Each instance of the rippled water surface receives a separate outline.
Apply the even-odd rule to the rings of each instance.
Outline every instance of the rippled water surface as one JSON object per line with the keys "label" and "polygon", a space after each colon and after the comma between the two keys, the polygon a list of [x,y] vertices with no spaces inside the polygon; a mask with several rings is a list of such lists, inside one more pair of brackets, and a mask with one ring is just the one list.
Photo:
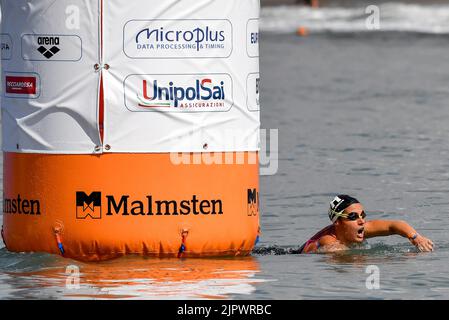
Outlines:
{"label": "rippled water surface", "polygon": [[[262,32],[261,37],[261,84],[262,128],[279,129],[279,169],[277,175],[260,177],[262,239],[251,257],[236,259],[149,259],[130,257],[99,263],[81,263],[46,254],[19,254],[0,249],[0,298],[109,299],[125,298],[136,299],[254,299],[361,298],[389,299],[396,298],[449,298],[449,241],[447,236],[449,208],[449,39],[447,35],[396,32],[350,33],[320,32],[304,38],[281,29]],[[436,252],[419,254],[404,238],[396,237],[370,239],[365,247],[338,254],[302,255],[292,254],[297,247],[319,229],[329,223],[326,212],[328,202],[335,193],[353,194],[364,203],[369,218],[406,220],[436,243]],[[380,290],[367,289],[367,266],[377,265],[380,276]],[[74,288],[68,273],[70,264],[80,269],[79,289]]]}

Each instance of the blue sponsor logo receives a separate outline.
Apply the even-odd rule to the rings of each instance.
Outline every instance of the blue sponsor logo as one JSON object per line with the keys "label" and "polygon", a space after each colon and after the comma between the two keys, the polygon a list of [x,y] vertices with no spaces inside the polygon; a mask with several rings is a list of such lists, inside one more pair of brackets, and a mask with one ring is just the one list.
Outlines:
{"label": "blue sponsor logo", "polygon": [[252,32],[250,35],[250,40],[251,44],[258,44],[259,40],[259,33],[257,32]]}
{"label": "blue sponsor logo", "polygon": [[205,49],[220,49],[224,48],[224,42],[226,41],[225,30],[214,30],[208,26],[204,28],[197,27],[187,30],[167,30],[162,27],[154,29],[146,28],[138,32],[135,38],[136,45],[138,50],[153,49],[194,49],[198,51]]}

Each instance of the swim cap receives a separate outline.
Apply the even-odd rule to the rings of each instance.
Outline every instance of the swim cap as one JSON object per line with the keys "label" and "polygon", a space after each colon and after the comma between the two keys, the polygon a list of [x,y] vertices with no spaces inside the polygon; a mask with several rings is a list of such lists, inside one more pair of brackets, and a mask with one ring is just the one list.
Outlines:
{"label": "swim cap", "polygon": [[335,222],[341,215],[345,209],[351,205],[357,203],[361,203],[356,199],[347,195],[337,195],[330,203],[330,207],[328,213],[329,217],[332,222]]}

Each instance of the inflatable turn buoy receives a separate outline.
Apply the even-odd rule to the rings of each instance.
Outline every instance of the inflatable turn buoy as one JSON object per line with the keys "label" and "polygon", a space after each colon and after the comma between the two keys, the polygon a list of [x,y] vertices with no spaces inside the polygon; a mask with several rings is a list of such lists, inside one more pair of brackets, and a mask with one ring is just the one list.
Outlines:
{"label": "inflatable turn buoy", "polygon": [[259,0],[210,1],[200,6],[193,0],[173,2],[138,0],[131,4],[124,0],[95,1],[5,0],[2,4],[2,111],[4,170],[3,223],[2,236],[8,250],[18,252],[47,252],[81,260],[104,260],[128,254],[177,257],[247,255],[252,249],[259,235],[259,65],[258,32]]}

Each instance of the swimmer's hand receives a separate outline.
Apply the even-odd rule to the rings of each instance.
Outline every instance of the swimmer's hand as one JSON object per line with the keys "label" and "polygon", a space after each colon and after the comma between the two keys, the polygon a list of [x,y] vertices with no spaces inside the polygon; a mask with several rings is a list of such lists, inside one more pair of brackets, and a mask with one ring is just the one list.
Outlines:
{"label": "swimmer's hand", "polygon": [[414,239],[411,238],[409,239],[412,244],[417,247],[419,251],[424,252],[430,252],[434,250],[434,243],[429,239],[425,237],[418,234],[416,238]]}

